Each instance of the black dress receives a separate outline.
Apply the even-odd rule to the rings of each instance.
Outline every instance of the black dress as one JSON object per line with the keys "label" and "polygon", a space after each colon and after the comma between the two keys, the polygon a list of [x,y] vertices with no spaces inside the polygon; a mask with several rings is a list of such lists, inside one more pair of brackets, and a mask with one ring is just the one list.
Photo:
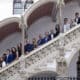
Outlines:
{"label": "black dress", "polygon": [[59,35],[60,31],[58,29],[55,34],[54,32],[54,37],[57,37]]}

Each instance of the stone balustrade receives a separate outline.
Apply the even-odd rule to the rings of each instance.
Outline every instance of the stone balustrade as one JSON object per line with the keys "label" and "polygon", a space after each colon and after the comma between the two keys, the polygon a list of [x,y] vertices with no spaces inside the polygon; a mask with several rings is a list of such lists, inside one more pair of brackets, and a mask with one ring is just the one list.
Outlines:
{"label": "stone balustrade", "polygon": [[[26,56],[22,56],[19,60],[15,61],[11,64],[4,68],[0,70],[0,80],[9,80],[11,78],[15,78],[14,80],[16,79],[16,76],[16,74],[18,79],[18,75],[19,77],[19,78],[23,79],[24,74],[28,74],[29,71],[39,65],[40,65],[41,62],[45,62],[43,61],[46,60],[46,64],[48,60],[49,62],[48,58],[53,59],[51,60],[56,59],[56,62],[58,66],[57,67],[57,74],[59,71],[59,75],[61,71],[62,73],[62,66],[65,68],[67,65],[66,61],[64,57],[65,54],[64,53],[65,47],[71,43],[71,42],[75,42],[75,40],[79,38],[80,32],[80,25],[79,25],[75,27],[68,31],[68,32],[61,34],[56,38],[47,43],[42,46],[41,46],[33,51],[27,55]],[[61,54],[61,50],[63,50],[63,55]],[[53,57],[48,57],[51,56]],[[62,65],[61,64],[62,62]]]}

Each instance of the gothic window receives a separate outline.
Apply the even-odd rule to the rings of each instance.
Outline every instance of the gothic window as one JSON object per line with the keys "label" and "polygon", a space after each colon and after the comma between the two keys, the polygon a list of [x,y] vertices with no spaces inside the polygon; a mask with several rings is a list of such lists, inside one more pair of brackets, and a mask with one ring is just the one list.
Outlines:
{"label": "gothic window", "polygon": [[21,8],[23,8],[22,5],[23,7],[21,0],[14,0],[13,3],[13,14],[21,14],[23,9]]}
{"label": "gothic window", "polygon": [[22,14],[28,7],[32,5],[33,1],[34,0],[25,0],[25,2],[24,4],[23,0],[14,0],[13,3],[13,14]]}
{"label": "gothic window", "polygon": [[24,5],[24,9],[26,9],[30,7],[33,3],[33,0],[26,0]]}

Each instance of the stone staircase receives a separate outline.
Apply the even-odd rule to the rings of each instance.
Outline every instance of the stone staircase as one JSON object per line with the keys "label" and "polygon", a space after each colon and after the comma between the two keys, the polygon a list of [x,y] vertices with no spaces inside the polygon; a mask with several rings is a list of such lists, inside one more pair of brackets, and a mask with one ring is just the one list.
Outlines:
{"label": "stone staircase", "polygon": [[[4,68],[0,70],[0,80],[17,80],[15,79],[20,80],[27,80],[28,77],[33,76],[33,75],[39,73],[37,72],[47,71],[51,71],[55,72],[60,76],[68,76],[68,74],[67,69],[71,61],[75,54],[80,48],[80,25],[78,25],[76,26],[67,32],[65,33],[60,34],[58,37],[50,41],[42,46],[41,46],[33,51],[27,55],[26,56],[24,55],[18,60],[15,61],[11,64]],[[66,54],[66,50],[67,51],[71,52],[68,54]]]}

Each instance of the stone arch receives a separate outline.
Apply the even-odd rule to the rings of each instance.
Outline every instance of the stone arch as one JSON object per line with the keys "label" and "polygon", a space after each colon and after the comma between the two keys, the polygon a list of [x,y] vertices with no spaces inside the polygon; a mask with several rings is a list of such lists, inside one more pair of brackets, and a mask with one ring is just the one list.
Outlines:
{"label": "stone arch", "polygon": [[68,60],[68,66],[66,67],[68,67],[66,71],[67,71],[69,76],[72,76],[77,77],[77,64],[79,56],[79,51],[78,48],[75,52],[74,50],[74,54],[73,52]]}
{"label": "stone arch", "polygon": [[8,18],[0,22],[0,41],[4,39],[10,35],[16,32],[20,32],[21,31],[19,27],[19,25],[20,19],[17,17],[11,17],[13,18]]}
{"label": "stone arch", "polygon": [[[33,6],[29,8],[30,9],[26,11],[24,15],[24,20],[27,27],[28,27],[36,21],[42,17],[47,16],[52,16],[52,11],[54,6],[55,8],[56,1],[52,0],[44,0],[36,2]],[[55,14],[56,14],[56,13],[55,12]]]}

